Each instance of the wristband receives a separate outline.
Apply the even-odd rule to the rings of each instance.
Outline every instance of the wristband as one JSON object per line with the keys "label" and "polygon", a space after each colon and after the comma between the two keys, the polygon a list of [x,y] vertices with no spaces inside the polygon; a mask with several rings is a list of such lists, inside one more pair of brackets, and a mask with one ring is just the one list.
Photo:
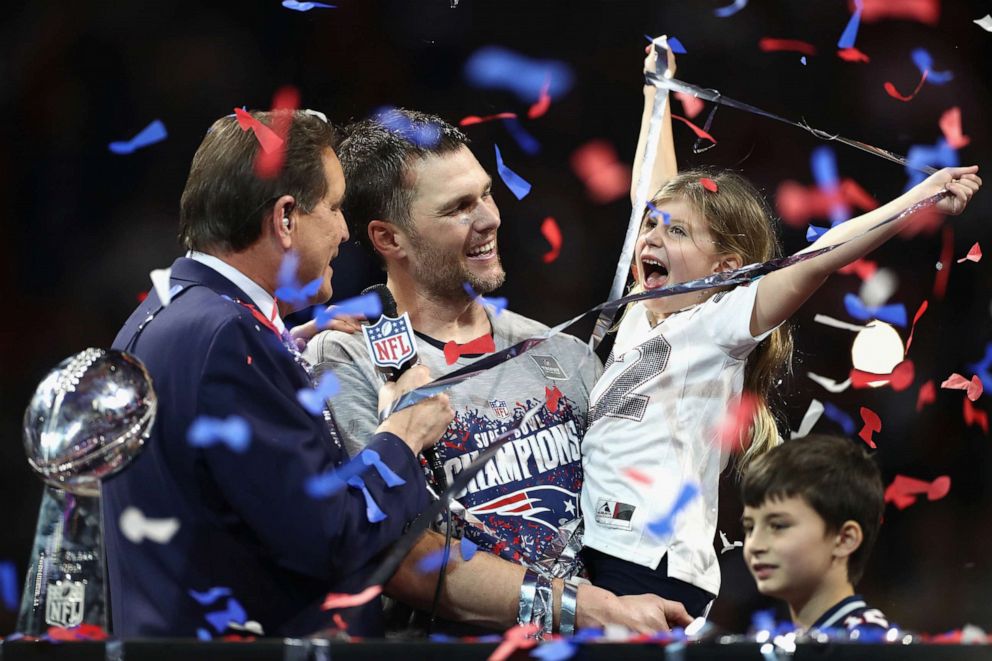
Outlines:
{"label": "wristband", "polygon": [[551,581],[547,578],[527,568],[521,585],[517,623],[521,625],[532,624],[538,625],[538,630],[534,636],[539,639],[552,633],[553,620],[553,595]]}
{"label": "wristband", "polygon": [[563,636],[570,636],[574,635],[575,629],[577,598],[577,585],[569,582],[566,582],[562,593],[559,632]]}

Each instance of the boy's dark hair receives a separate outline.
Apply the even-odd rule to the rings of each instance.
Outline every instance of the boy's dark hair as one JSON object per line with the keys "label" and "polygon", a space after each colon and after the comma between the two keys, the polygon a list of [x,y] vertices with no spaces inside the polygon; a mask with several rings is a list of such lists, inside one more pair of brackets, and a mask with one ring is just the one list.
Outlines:
{"label": "boy's dark hair", "polygon": [[413,190],[408,172],[413,160],[451,153],[468,144],[469,140],[463,132],[434,115],[406,109],[391,109],[372,118],[351,123],[344,130],[345,137],[337,150],[347,185],[343,208],[352,237],[378,256],[369,244],[367,234],[368,222],[377,219],[386,220],[407,229],[410,224],[410,206]]}
{"label": "boy's dark hair", "polygon": [[758,507],[770,500],[801,496],[825,521],[828,532],[837,532],[845,521],[856,520],[863,532],[863,543],[850,555],[848,563],[848,578],[853,586],[861,579],[880,526],[883,507],[883,485],[880,471],[869,454],[855,442],[845,438],[819,435],[810,436],[785,442],[754,461],[745,474],[742,484],[742,500],[747,507]]}
{"label": "boy's dark hair", "polygon": [[[334,127],[314,111],[298,110],[292,112],[284,154],[284,164],[274,179],[261,179],[255,173],[255,159],[261,148],[253,130],[243,131],[233,114],[215,121],[194,155],[181,201],[179,239],[184,248],[201,251],[240,252],[255,243],[261,235],[263,218],[272,211],[269,207],[280,195],[293,195],[297,209],[309,214],[328,192],[322,156],[326,149],[335,149],[338,137]],[[271,127],[277,112],[252,111],[250,116]]]}

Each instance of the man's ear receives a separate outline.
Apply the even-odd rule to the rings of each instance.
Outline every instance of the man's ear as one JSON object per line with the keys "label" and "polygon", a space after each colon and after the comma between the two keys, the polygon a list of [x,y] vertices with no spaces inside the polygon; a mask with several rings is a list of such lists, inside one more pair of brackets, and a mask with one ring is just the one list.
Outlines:
{"label": "man's ear", "polygon": [[833,556],[840,558],[849,558],[861,545],[864,539],[863,531],[859,523],[853,520],[848,520],[842,524],[835,537],[835,546]]}
{"label": "man's ear", "polygon": [[276,199],[265,219],[264,224],[270,228],[284,250],[290,250],[293,245],[293,239],[297,218],[295,199],[292,195],[283,195]]}
{"label": "man's ear", "polygon": [[408,244],[408,239],[404,231],[391,222],[375,219],[368,222],[368,237],[373,248],[385,259],[400,259],[406,256],[406,251]]}
{"label": "man's ear", "polygon": [[743,260],[739,254],[735,253],[726,253],[718,257],[718,261],[713,272],[716,273],[738,269],[743,265]]}

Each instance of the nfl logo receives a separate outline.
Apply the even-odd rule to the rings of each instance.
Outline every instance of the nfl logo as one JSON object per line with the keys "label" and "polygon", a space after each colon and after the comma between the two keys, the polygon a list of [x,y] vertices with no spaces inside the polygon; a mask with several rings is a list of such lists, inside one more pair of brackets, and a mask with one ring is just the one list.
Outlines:
{"label": "nfl logo", "polygon": [[47,593],[46,614],[46,622],[51,625],[69,628],[81,624],[83,617],[83,610],[85,591],[84,583],[72,581],[63,582],[58,581],[49,584]]}
{"label": "nfl logo", "polygon": [[496,415],[501,418],[509,416],[509,411],[505,400],[490,400],[489,403],[490,406]]}
{"label": "nfl logo", "polygon": [[378,322],[372,325],[363,326],[363,332],[370,355],[374,364],[381,368],[399,368],[406,362],[416,355],[416,345],[408,315],[406,312],[398,318],[382,316]]}

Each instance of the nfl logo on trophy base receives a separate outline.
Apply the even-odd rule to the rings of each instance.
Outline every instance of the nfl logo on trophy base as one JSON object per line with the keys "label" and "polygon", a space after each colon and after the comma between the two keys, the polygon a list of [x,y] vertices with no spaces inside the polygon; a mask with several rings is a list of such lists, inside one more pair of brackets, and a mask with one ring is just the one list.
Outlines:
{"label": "nfl logo on trophy base", "polygon": [[83,619],[85,591],[84,583],[76,581],[58,581],[48,584],[48,598],[46,606],[46,622],[51,625],[69,628],[80,625]]}

